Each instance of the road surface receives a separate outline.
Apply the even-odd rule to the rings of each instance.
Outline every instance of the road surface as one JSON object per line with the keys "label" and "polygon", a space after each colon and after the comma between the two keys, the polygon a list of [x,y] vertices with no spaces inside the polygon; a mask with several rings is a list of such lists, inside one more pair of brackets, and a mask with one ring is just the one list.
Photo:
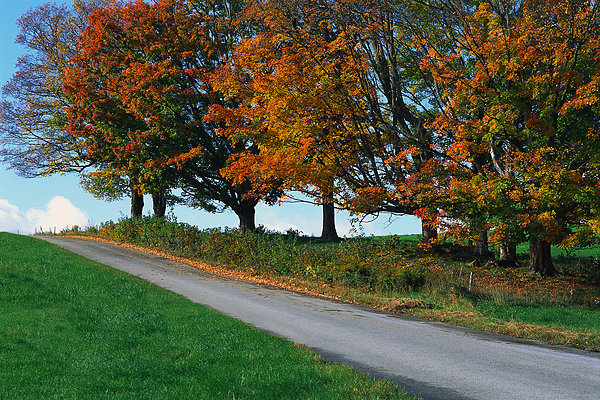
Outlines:
{"label": "road surface", "polygon": [[600,400],[600,354],[540,344],[421,320],[263,286],[210,274],[168,259],[108,243],[61,237],[44,237],[43,239],[88,258],[138,276],[260,329],[309,347],[329,360],[348,364],[375,377],[385,377],[410,393],[429,399],[460,400],[512,399],[567,400]]}

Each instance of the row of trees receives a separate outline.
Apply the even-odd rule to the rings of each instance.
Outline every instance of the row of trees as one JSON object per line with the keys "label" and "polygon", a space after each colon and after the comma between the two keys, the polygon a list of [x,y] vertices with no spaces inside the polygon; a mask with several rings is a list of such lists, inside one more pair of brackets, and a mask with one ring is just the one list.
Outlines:
{"label": "row of trees", "polygon": [[213,211],[229,207],[239,216],[241,230],[254,230],[254,208],[259,201],[275,202],[287,191],[301,191],[324,207],[324,237],[337,237],[333,217],[336,206],[360,215],[381,213],[408,214],[422,218],[424,242],[435,242],[438,229],[474,243],[482,256],[487,250],[488,232],[509,264],[514,261],[516,243],[529,241],[532,269],[544,275],[556,274],[550,255],[550,244],[569,246],[593,243],[600,228],[600,72],[600,25],[597,2],[588,0],[167,0],[124,2],[77,0],[72,8],[44,5],[21,17],[18,41],[33,51],[18,61],[18,72],[4,88],[5,99],[0,109],[4,160],[25,176],[75,171],[83,174],[84,187],[99,197],[110,199],[131,192],[133,216],[141,214],[142,193],[152,194],[157,215],[163,213],[167,198]]}

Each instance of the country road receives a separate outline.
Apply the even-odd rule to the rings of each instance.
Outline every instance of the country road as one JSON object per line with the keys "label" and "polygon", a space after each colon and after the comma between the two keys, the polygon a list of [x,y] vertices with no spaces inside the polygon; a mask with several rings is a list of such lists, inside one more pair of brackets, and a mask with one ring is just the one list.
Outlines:
{"label": "country road", "polygon": [[514,339],[382,312],[354,305],[322,299],[213,275],[165,258],[107,243],[62,237],[43,237],[43,239],[88,258],[138,276],[260,329],[309,347],[329,360],[346,363],[375,377],[385,377],[411,393],[427,399],[460,400],[512,399],[569,400],[600,400],[600,354],[546,345]]}

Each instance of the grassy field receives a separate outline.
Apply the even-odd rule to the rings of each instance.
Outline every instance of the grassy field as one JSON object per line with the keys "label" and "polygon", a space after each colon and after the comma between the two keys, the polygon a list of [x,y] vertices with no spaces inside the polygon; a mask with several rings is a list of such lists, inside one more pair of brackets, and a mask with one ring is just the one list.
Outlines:
{"label": "grassy field", "polygon": [[143,248],[203,262],[197,265],[203,269],[206,264],[243,279],[256,280],[287,288],[332,297],[381,309],[513,336],[538,340],[596,351],[600,351],[600,246],[575,251],[553,250],[556,266],[563,272],[559,277],[543,278],[531,274],[528,269],[527,244],[518,246],[520,268],[505,268],[489,262],[472,263],[473,257],[467,248],[446,243],[433,250],[419,249],[417,235],[383,237],[359,237],[326,244],[317,238],[304,237],[295,232],[280,233],[268,232],[244,234],[216,229],[202,230],[173,220],[145,217],[105,223],[100,229],[93,228],[83,232],[66,232],[137,245]]}
{"label": "grassy field", "polygon": [[346,366],[325,362],[312,352],[281,339],[268,335],[141,280],[71,254],[45,242],[29,237],[0,233],[0,398],[5,399],[340,399],[405,399],[414,398],[398,392],[395,386],[386,381],[376,381]]}

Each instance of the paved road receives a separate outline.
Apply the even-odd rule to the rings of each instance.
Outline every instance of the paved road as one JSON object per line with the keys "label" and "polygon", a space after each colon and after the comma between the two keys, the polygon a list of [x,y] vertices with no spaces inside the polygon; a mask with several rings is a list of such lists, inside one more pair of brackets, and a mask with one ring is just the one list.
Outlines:
{"label": "paved road", "polygon": [[458,400],[511,399],[569,400],[600,399],[600,354],[542,345],[396,315],[334,301],[330,301],[212,275],[161,257],[106,243],[67,238],[47,237],[44,239],[88,258],[131,273],[256,327],[313,349],[328,359],[349,364],[376,377],[386,377],[411,393],[430,399]]}

